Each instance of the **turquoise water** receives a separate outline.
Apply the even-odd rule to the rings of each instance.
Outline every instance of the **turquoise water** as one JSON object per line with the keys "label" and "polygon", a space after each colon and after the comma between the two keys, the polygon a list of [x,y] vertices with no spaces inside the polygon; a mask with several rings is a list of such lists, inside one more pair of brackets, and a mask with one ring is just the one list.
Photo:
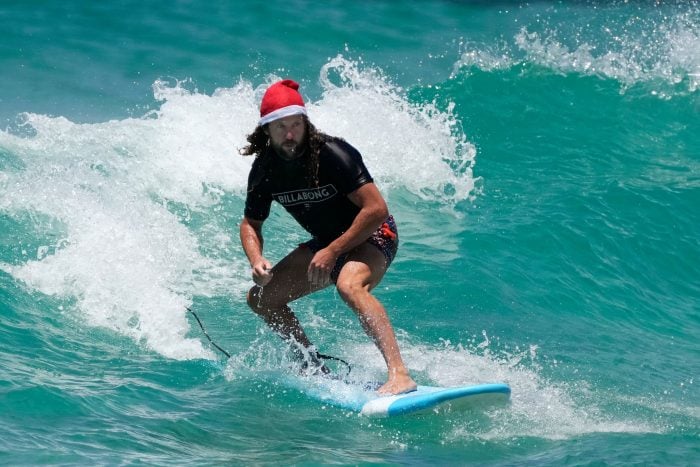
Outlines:
{"label": "turquoise water", "polygon": [[[204,2],[90,4],[5,2],[0,8],[2,26],[0,97],[0,464],[282,464],[690,465],[700,463],[700,210],[700,6],[690,2],[531,2],[273,2],[212,5]],[[445,385],[505,381],[513,390],[511,405],[481,412],[371,420],[317,401],[315,382],[294,377],[287,368],[284,349],[245,308],[250,269],[236,239],[250,161],[236,154],[255,124],[258,101],[268,82],[290,76],[301,82],[311,118],[324,131],[344,137],[360,149],[400,226],[401,252],[376,293],[389,310],[409,367],[420,384]],[[320,350],[350,360],[358,378],[382,379],[384,369],[380,356],[338,296],[329,289],[294,306]],[[266,225],[266,250],[274,262],[307,236],[277,207]],[[209,345],[186,306],[195,309],[215,341],[233,355],[228,361]]]}

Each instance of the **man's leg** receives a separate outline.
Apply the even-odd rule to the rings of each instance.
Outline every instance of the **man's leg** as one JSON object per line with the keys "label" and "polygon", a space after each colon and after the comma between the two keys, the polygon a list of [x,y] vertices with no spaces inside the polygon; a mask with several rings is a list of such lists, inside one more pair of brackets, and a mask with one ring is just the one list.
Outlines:
{"label": "man's leg", "polygon": [[380,282],[386,270],[386,262],[383,254],[374,246],[368,243],[363,243],[350,253],[348,261],[341,269],[336,285],[341,296],[344,300],[357,314],[364,330],[374,341],[386,361],[388,372],[388,378],[386,383],[378,389],[378,393],[389,394],[397,394],[412,391],[416,386],[403,362],[395,335],[386,312],[382,304],[371,294],[371,290]]}
{"label": "man's leg", "polygon": [[307,348],[312,345],[292,310],[288,307],[288,303],[322,288],[312,285],[307,278],[307,270],[314,253],[307,247],[299,246],[272,268],[272,279],[265,287],[253,286],[248,293],[247,300],[248,304],[254,312],[261,316],[270,328],[281,336],[286,341],[293,341]]}

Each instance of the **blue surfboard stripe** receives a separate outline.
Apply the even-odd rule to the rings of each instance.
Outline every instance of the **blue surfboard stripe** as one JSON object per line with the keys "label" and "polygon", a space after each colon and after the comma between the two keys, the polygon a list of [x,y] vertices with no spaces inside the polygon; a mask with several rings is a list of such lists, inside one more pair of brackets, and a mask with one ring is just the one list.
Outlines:
{"label": "blue surfboard stripe", "polygon": [[418,411],[432,407],[446,401],[472,396],[484,394],[504,394],[508,395],[511,391],[509,385],[498,383],[494,383],[468,387],[446,388],[435,388],[435,391],[427,393],[421,393],[413,395],[410,393],[389,405],[387,409],[387,415],[399,415]]}

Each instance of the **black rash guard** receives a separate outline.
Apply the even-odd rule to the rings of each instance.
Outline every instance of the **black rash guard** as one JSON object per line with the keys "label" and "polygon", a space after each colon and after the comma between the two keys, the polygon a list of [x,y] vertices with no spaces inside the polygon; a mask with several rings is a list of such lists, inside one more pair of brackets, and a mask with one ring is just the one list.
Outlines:
{"label": "black rash guard", "polygon": [[324,144],[319,154],[318,186],[313,186],[309,178],[309,159],[306,154],[292,161],[283,160],[271,147],[264,156],[256,157],[249,175],[247,195],[244,214],[249,219],[263,221],[268,217],[272,201],[280,202],[305,230],[325,244],[330,243],[344,233],[350,226],[361,209],[346,196],[365,184],[373,181],[358,151],[344,140],[332,139]]}

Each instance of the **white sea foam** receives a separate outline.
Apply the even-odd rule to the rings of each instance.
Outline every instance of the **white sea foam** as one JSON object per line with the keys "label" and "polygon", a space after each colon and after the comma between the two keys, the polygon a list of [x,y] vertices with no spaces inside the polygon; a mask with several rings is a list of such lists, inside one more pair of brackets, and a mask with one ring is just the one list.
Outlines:
{"label": "white sea foam", "polygon": [[342,135],[360,149],[368,165],[383,186],[402,186],[419,196],[429,199],[436,199],[446,203],[467,199],[475,188],[471,169],[476,153],[474,146],[467,141],[451,108],[440,112],[433,103],[414,104],[407,101],[401,88],[391,85],[378,69],[360,67],[357,63],[339,56],[330,61],[322,68],[320,80],[324,91],[322,100],[311,105],[310,114],[320,127],[333,134]]}
{"label": "white sea foam", "polygon": [[662,25],[655,32],[653,39],[633,37],[616,38],[620,43],[615,48],[583,42],[572,48],[563,44],[555,34],[546,35],[536,32],[530,32],[524,27],[515,37],[515,43],[526,55],[528,61],[564,73],[576,72],[580,74],[614,79],[620,82],[626,87],[639,83],[660,82],[673,86],[681,85],[688,92],[695,92],[700,84],[700,29],[696,26],[679,23],[672,26]]}
{"label": "white sea foam", "polygon": [[[600,403],[603,399],[596,398],[588,383],[581,381],[575,385],[551,382],[542,376],[543,370],[539,365],[536,346],[510,352],[493,349],[494,345],[485,337],[480,344],[464,346],[443,342],[442,346],[436,345],[414,344],[402,339],[402,354],[411,372],[421,384],[444,386],[455,386],[505,381],[512,389],[511,402],[508,406],[489,409],[482,412],[491,422],[476,421],[470,417],[453,419],[453,428],[446,436],[446,442],[455,442],[466,439],[498,440],[530,437],[550,439],[566,439],[592,433],[660,433],[664,428],[643,420],[621,417],[607,413]],[[363,367],[352,372],[370,379],[382,380],[385,376],[385,366],[377,350],[370,344],[357,344],[351,349],[356,361],[363,361]]]}
{"label": "white sea foam", "polygon": [[486,45],[467,43],[462,46],[462,54],[454,65],[453,74],[475,67],[486,72],[505,69],[529,63],[550,69],[557,73],[577,73],[583,75],[618,80],[624,90],[638,84],[647,84],[651,93],[664,97],[697,91],[700,87],[700,12],[691,8],[684,12],[649,18],[644,21],[633,15],[623,24],[595,25],[597,19],[584,14],[571,20],[571,24],[563,24],[553,20],[556,27],[547,27],[548,20],[540,19],[535,23],[523,27],[514,36],[511,42],[503,42]]}
{"label": "white sea foam", "polygon": [[[237,240],[235,216],[221,216],[222,196],[229,196],[241,211],[251,159],[237,154],[257,122],[259,100],[268,82],[256,86],[242,79],[234,87],[218,89],[211,96],[187,89],[187,83],[155,82],[154,95],[162,104],[142,117],[91,124],[77,124],[60,117],[27,114],[21,132],[0,132],[0,149],[15,161],[0,174],[0,212],[24,221],[27,230],[52,241],[0,265],[2,269],[38,292],[75,302],[76,312],[88,325],[106,327],[170,358],[214,358],[197,339],[187,337],[189,329],[185,308],[195,296],[241,296],[249,283],[249,269]],[[330,61],[321,71],[322,95],[308,104],[312,119],[326,132],[343,136],[363,152],[380,188],[403,187],[419,196],[449,204],[469,197],[473,184],[470,167],[475,151],[462,135],[450,110],[441,113],[433,104],[410,104],[402,91],[375,70],[339,57]]]}

